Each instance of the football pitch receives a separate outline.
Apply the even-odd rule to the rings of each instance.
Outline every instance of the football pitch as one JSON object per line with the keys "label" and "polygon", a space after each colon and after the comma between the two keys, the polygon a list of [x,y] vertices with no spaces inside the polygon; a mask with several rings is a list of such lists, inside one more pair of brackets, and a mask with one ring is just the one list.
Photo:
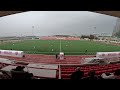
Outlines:
{"label": "football pitch", "polygon": [[26,41],[12,42],[0,44],[0,49],[6,50],[10,50],[10,49],[14,50],[18,50],[23,51],[26,53],[31,54],[44,54],[53,55],[59,53],[60,51],[65,53],[65,55],[93,55],[97,53],[95,52],[105,52],[116,51],[120,51],[120,46],[116,46],[100,43],[91,41],[77,40],[79,41],[73,40],[75,41],[69,40],[24,40]]}

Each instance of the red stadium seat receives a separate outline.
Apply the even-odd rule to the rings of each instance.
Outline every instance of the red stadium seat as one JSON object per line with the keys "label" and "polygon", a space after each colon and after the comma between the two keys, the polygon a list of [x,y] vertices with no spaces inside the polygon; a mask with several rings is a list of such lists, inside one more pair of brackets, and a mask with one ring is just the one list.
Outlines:
{"label": "red stadium seat", "polygon": [[100,75],[101,72],[100,71],[96,71],[96,75]]}
{"label": "red stadium seat", "polygon": [[66,71],[66,73],[73,73],[75,71]]}
{"label": "red stadium seat", "polygon": [[[109,72],[111,73],[118,69],[120,69],[120,64],[111,64],[107,65],[95,66],[82,66],[80,67],[81,71],[84,71],[84,77],[87,77],[88,75],[89,70],[95,70],[95,74],[97,75],[101,75],[102,73]],[[62,79],[70,79],[70,77],[69,76],[75,71],[76,67],[79,67],[77,66],[68,66],[70,67],[66,66],[68,67],[62,67],[61,70],[61,75]]]}
{"label": "red stadium seat", "polygon": [[108,69],[107,72],[113,72],[113,70],[112,69]]}
{"label": "red stadium seat", "polygon": [[112,71],[118,70],[117,69],[117,68],[113,68]]}
{"label": "red stadium seat", "polygon": [[71,79],[67,77],[68,78],[64,77],[66,78],[61,78],[64,79]]}
{"label": "red stadium seat", "polygon": [[87,77],[88,76],[88,72],[86,72],[85,74],[84,72],[84,77]]}
{"label": "red stadium seat", "polygon": [[61,73],[66,73],[66,71],[61,71]]}
{"label": "red stadium seat", "polygon": [[68,77],[68,74],[63,74],[60,76],[64,77]]}

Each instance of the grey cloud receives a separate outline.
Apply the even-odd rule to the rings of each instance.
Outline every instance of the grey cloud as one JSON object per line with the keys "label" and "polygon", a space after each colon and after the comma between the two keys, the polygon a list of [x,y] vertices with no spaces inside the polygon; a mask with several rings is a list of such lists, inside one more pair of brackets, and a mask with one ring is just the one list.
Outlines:
{"label": "grey cloud", "polygon": [[[8,36],[17,35],[17,36],[22,34],[23,35],[32,35],[32,29],[35,35],[46,35],[63,34],[79,34],[77,35],[84,34],[89,34],[94,32],[99,34],[102,33],[108,33],[112,34],[113,29],[117,18],[115,17],[110,16],[96,13],[85,11],[38,11],[40,12],[34,11],[29,11],[31,12],[27,12],[13,15],[2,17],[0,19],[0,36]],[[31,27],[34,26],[34,28]],[[95,27],[97,28],[94,28]]]}

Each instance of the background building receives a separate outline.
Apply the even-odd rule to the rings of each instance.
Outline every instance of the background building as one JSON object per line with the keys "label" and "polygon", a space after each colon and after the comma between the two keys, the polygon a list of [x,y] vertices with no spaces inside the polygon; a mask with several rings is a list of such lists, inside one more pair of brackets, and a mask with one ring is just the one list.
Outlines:
{"label": "background building", "polygon": [[116,24],[113,31],[112,36],[115,37],[120,37],[120,18],[118,18],[116,22]]}

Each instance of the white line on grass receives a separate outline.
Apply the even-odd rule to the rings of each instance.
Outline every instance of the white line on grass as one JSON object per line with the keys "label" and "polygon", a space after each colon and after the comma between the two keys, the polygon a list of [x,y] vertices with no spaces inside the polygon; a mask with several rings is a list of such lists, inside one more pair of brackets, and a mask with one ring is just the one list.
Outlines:
{"label": "white line on grass", "polygon": [[61,38],[60,40],[60,53],[61,51]]}

